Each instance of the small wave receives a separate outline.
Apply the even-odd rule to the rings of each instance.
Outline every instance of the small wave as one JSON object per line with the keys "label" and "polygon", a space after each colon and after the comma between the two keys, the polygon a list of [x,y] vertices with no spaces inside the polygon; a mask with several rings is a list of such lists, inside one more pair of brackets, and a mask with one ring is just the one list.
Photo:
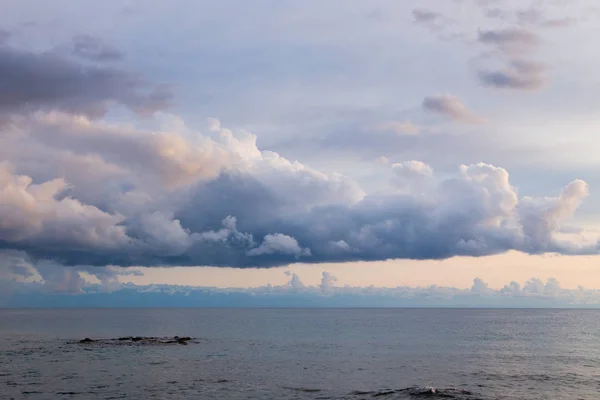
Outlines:
{"label": "small wave", "polygon": [[291,390],[299,392],[310,393],[317,393],[322,391],[321,389],[313,388],[294,387],[283,387],[284,389]]}
{"label": "small wave", "polygon": [[377,391],[355,391],[349,394],[356,396],[362,396],[369,395],[374,398],[383,398],[395,395],[404,395],[417,398],[434,398],[461,399],[468,398],[474,394],[470,391],[462,389],[450,388],[439,389],[434,387],[409,387],[411,388],[397,389],[389,389]]}

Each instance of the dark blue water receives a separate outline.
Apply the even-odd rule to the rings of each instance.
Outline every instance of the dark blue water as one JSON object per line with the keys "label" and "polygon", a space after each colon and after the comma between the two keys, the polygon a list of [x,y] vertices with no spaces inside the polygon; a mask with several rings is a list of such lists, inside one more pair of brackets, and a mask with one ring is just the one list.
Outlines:
{"label": "dark blue water", "polygon": [[[365,399],[455,398],[461,399],[600,399],[600,310],[522,310],[264,309],[120,309],[74,310],[0,310],[0,399],[11,399]],[[112,338],[130,335],[159,336],[193,336],[197,341],[188,345],[140,345],[80,344],[73,341],[83,338]]]}

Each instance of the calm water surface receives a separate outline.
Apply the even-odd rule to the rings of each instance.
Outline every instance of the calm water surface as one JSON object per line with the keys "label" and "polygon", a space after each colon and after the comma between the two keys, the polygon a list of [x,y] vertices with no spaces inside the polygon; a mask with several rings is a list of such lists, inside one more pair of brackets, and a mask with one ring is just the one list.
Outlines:
{"label": "calm water surface", "polygon": [[[483,399],[600,399],[600,310],[490,310],[298,309],[176,309],[0,310],[0,398],[5,399],[389,399],[432,398]],[[131,335],[156,336],[186,335],[198,338],[197,345],[137,346],[84,345],[72,342],[85,337],[110,338]],[[423,389],[435,386],[436,394]]]}

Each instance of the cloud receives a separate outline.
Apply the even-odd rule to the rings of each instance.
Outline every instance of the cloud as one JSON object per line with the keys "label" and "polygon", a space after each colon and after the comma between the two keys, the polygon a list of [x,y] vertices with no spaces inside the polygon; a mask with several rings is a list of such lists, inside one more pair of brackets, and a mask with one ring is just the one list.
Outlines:
{"label": "cloud", "polygon": [[506,11],[499,8],[488,8],[484,10],[484,15],[489,18],[498,19],[504,19],[508,17],[510,13]]}
{"label": "cloud", "polygon": [[[496,46],[508,60],[504,59],[506,66],[502,68],[480,68],[478,72],[479,81],[486,87],[527,91],[537,90],[545,86],[547,82],[545,74],[546,66],[538,62],[523,58],[524,55],[529,55],[540,42],[539,37],[531,31],[521,28],[504,28],[495,30],[479,31],[479,41],[486,45]],[[521,18],[531,19],[540,18],[535,10],[523,11]]]}
{"label": "cloud", "polygon": [[51,52],[37,53],[0,45],[0,85],[3,89],[0,93],[0,113],[10,113],[41,110],[59,110],[97,117],[104,115],[111,104],[121,104],[141,114],[150,114],[168,107],[172,95],[165,86],[152,85],[139,76],[117,69],[81,64]]}
{"label": "cloud", "polygon": [[478,124],[483,122],[484,120],[466,107],[458,97],[446,94],[437,94],[425,97],[422,103],[422,108],[426,111],[442,115],[454,121],[469,124]]}
{"label": "cloud", "polygon": [[517,18],[518,23],[524,25],[532,25],[539,24],[543,17],[543,13],[541,10],[531,7],[530,8],[516,11],[515,14]]}
{"label": "cloud", "polygon": [[555,198],[534,199],[529,197],[523,198],[519,205],[519,213],[524,232],[533,251],[544,252],[549,246],[553,246],[551,236],[547,233],[558,230],[559,222],[572,215],[582,202],[589,195],[588,184],[581,180],[575,180],[565,187],[561,192],[559,197]]}
{"label": "cloud", "polygon": [[0,46],[3,45],[8,42],[9,39],[11,35],[11,33],[7,30],[0,28]]}
{"label": "cloud", "polygon": [[[257,137],[245,131],[234,132],[223,128],[207,137],[177,122],[175,131],[151,132],[129,126],[113,125],[56,112],[22,116],[0,136],[0,155],[9,162],[0,169],[3,188],[0,192],[0,244],[3,248],[24,251],[35,259],[76,266],[137,265],[206,265],[239,267],[284,265],[300,261],[310,263],[403,258],[420,259],[441,259],[460,255],[481,256],[516,250],[530,253],[553,252],[568,254],[592,254],[598,250],[557,239],[562,223],[570,218],[587,194],[587,184],[577,180],[566,186],[558,197],[539,198],[519,197],[506,170],[485,163],[461,167],[455,176],[438,178],[427,164],[415,160],[392,164],[389,177],[401,181],[403,190],[368,194],[355,181],[339,174],[322,172],[257,147]],[[63,156],[77,163],[77,170],[64,170]]]}
{"label": "cloud", "polygon": [[426,189],[425,185],[434,175],[433,170],[430,166],[420,161],[412,160],[392,164],[392,170],[394,174],[392,181],[396,187],[416,193]]}
{"label": "cloud", "polygon": [[[145,179],[162,181],[168,186],[176,186],[189,181],[216,176],[221,168],[232,161],[227,158],[229,154],[222,144],[203,136],[193,143],[180,134],[166,131],[150,132],[124,126],[116,126],[100,122],[93,122],[85,117],[56,112],[49,113],[37,113],[30,117],[15,119],[15,126],[14,136],[5,140],[12,146],[29,145],[34,142],[44,147],[44,151],[56,151],[67,150],[73,153],[97,156],[100,160],[122,168],[138,171],[139,176]],[[44,157],[43,153],[35,156]],[[10,159],[8,153],[5,158]]]}
{"label": "cloud", "polygon": [[[46,278],[36,283],[15,282],[10,292],[0,292],[0,299],[12,306],[46,307],[65,306],[75,307],[104,306],[129,307],[133,305],[151,307],[211,306],[276,307],[294,306],[315,307],[335,306],[340,307],[429,307],[433,306],[486,307],[600,307],[600,290],[586,289],[582,287],[575,289],[563,289],[555,278],[544,280],[533,277],[522,285],[514,281],[499,289],[490,288],[486,281],[475,278],[470,289],[437,286],[415,287],[402,286],[390,288],[339,285],[337,278],[324,270],[320,283],[316,286],[306,285],[298,274],[288,271],[284,272],[289,278],[288,283],[278,286],[271,285],[249,288],[222,288],[156,284],[145,286],[139,286],[110,281],[99,272],[98,277],[101,283],[91,282],[83,278],[86,273],[70,268],[64,270],[49,270],[44,272]],[[0,276],[0,285],[6,285],[6,281]]]}
{"label": "cloud", "polygon": [[421,131],[420,127],[408,121],[401,122],[395,121],[392,121],[384,123],[375,126],[375,130],[385,132],[392,132],[396,134],[401,136],[408,135],[418,135]]}
{"label": "cloud", "polygon": [[480,81],[484,86],[500,89],[527,90],[536,90],[545,86],[547,82],[544,73],[546,68],[543,64],[523,59],[513,59],[510,63],[508,68],[493,71],[487,70],[479,70],[479,77]]}
{"label": "cloud", "polygon": [[101,39],[88,35],[78,35],[73,38],[73,43],[72,54],[79,57],[99,62],[116,61],[120,60],[125,56],[119,50],[105,43]]}
{"label": "cloud", "polygon": [[324,294],[329,294],[334,290],[336,282],[338,281],[338,279],[327,271],[323,271],[320,285],[321,293]]}
{"label": "cloud", "polygon": [[262,244],[258,247],[248,251],[248,256],[254,256],[278,253],[290,255],[297,257],[306,256],[310,256],[310,249],[306,248],[302,249],[299,245],[296,239],[287,235],[278,233],[266,235]]}
{"label": "cloud", "polygon": [[[59,265],[86,270],[91,267],[202,265],[245,267],[272,267],[301,261],[309,263],[381,260],[397,258],[440,259],[459,255],[480,256],[514,250],[528,252],[595,253],[597,249],[559,240],[555,237],[565,219],[569,219],[585,195],[581,181],[573,181],[557,198],[520,198],[504,169],[486,164],[462,166],[454,176],[435,177],[432,167],[417,160],[395,163],[384,173],[404,186],[370,194],[354,180],[342,174],[318,169],[259,147],[257,135],[241,130],[228,130],[216,119],[209,120],[208,133],[189,128],[179,116],[160,114],[142,124],[136,118],[126,124],[110,123],[96,119],[116,104],[138,112],[159,110],[165,105],[154,96],[156,87],[131,73],[104,66],[91,66],[54,53],[37,53],[4,46],[0,48],[0,85],[7,89],[0,94],[0,110],[11,119],[0,127],[0,180],[0,248],[26,253],[34,265]],[[424,98],[422,109],[464,123],[479,123],[483,120],[453,96],[440,94]],[[93,58],[105,50],[103,43],[92,38],[79,38],[80,51]],[[77,276],[69,273],[56,280],[75,288],[79,287]],[[523,73],[535,73],[534,66],[521,61],[512,66]],[[408,122],[387,127],[410,133],[417,128]],[[162,128],[141,128],[159,122]]]}
{"label": "cloud", "polygon": [[481,279],[479,278],[475,278],[473,282],[470,292],[476,295],[488,295],[493,291],[489,288],[488,284]]}
{"label": "cloud", "polygon": [[422,9],[414,9],[412,12],[414,18],[417,23],[429,23],[434,21],[440,18],[441,14],[430,10]]}
{"label": "cloud", "polygon": [[488,45],[494,46],[503,52],[511,55],[518,54],[528,53],[540,43],[538,35],[528,30],[520,28],[501,28],[503,29],[487,30],[479,30],[478,35],[479,42]]}
{"label": "cloud", "polygon": [[540,26],[547,28],[564,28],[569,27],[574,25],[578,22],[578,18],[567,17],[562,18],[550,19],[541,22]]}
{"label": "cloud", "polygon": [[[485,8],[484,13],[488,18],[499,19],[508,23],[514,23],[520,26],[525,27],[559,28],[565,28],[573,25],[580,19],[568,16],[556,17],[548,17],[546,12],[542,9],[532,6],[526,9],[506,10],[498,8]],[[560,13],[564,13],[563,9]]]}
{"label": "cloud", "polygon": [[285,275],[291,277],[290,281],[288,282],[289,283],[280,289],[286,290],[290,290],[291,293],[304,291],[307,289],[306,285],[305,285],[297,274],[286,270]]}
{"label": "cloud", "polygon": [[451,29],[455,24],[455,20],[439,12],[428,9],[420,8],[412,10],[412,14],[414,23],[420,25],[429,29],[432,33],[436,34],[438,38],[445,41],[447,40],[464,39],[464,35],[456,30]]}
{"label": "cloud", "polygon": [[127,247],[129,243],[124,227],[118,225],[125,219],[122,215],[105,213],[96,207],[83,204],[75,199],[61,195],[68,187],[64,180],[58,179],[33,185],[31,177],[14,174],[10,165],[5,162],[0,164],[0,212],[2,216],[0,220],[0,242],[19,247],[27,247],[35,243],[39,246],[48,247],[68,243],[73,251],[91,250],[107,250]]}

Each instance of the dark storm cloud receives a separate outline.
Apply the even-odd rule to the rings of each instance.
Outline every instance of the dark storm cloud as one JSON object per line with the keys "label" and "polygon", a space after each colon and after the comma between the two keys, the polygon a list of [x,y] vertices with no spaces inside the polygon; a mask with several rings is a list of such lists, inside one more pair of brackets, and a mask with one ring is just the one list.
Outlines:
{"label": "dark storm cloud", "polygon": [[166,108],[169,104],[172,95],[167,88],[150,84],[139,76],[117,69],[94,66],[83,65],[50,52],[36,53],[7,46],[0,46],[0,112],[9,113],[40,110],[62,110],[96,117],[104,114],[111,103],[122,104],[141,114],[151,113]]}
{"label": "dark storm cloud", "polygon": [[114,47],[103,42],[102,40],[89,35],[78,35],[73,38],[73,43],[72,54],[76,56],[99,62],[108,61],[116,61],[120,60],[124,57],[123,53]]}

